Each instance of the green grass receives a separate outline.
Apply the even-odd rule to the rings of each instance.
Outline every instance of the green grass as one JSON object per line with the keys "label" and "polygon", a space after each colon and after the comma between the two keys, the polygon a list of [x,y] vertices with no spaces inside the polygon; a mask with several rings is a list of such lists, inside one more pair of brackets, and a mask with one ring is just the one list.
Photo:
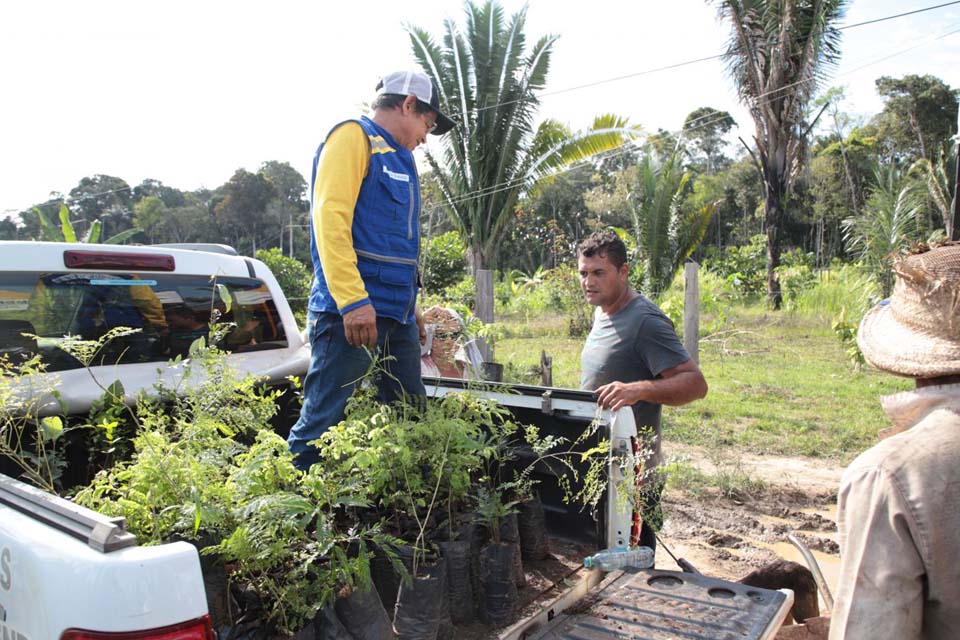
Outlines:
{"label": "green grass", "polygon": [[503,336],[497,339],[495,345],[495,359],[505,365],[505,381],[539,384],[541,379],[539,371],[542,349],[553,358],[553,386],[565,388],[579,388],[580,376],[580,355],[584,338],[568,338],[567,319],[562,316],[550,316],[541,318],[497,320]]}
{"label": "green grass", "polygon": [[583,344],[583,339],[559,338],[552,337],[548,339],[524,338],[501,339],[496,342],[496,360],[505,364],[505,380],[534,384],[540,384],[541,378],[539,370],[542,349],[553,358],[553,387],[578,389],[580,380],[580,355]]}
{"label": "green grass", "polygon": [[[833,458],[846,462],[875,442],[877,429],[887,423],[879,404],[879,396],[910,388],[913,382],[868,369],[856,373],[826,320],[794,313],[768,312],[761,306],[725,308],[725,320],[719,333],[701,337],[700,364],[710,386],[708,397],[685,407],[664,409],[664,433],[665,439],[711,447],[732,447],[743,451]],[[541,348],[553,357],[554,386],[574,388],[579,387],[581,338],[561,337],[562,317],[516,326],[504,323],[505,335],[524,336],[501,338],[496,343],[496,359],[505,365],[507,380],[537,383]],[[535,335],[538,331],[549,331],[548,335]],[[711,326],[708,317],[701,324]]]}
{"label": "green grass", "polygon": [[705,472],[682,457],[678,459],[672,458],[664,468],[668,488],[682,490],[697,496],[703,495],[707,489],[716,488],[722,496],[733,499],[744,500],[764,492],[767,487],[765,482],[751,476],[749,469],[744,467],[740,459],[728,449],[715,449],[710,452],[715,466],[715,471]]}

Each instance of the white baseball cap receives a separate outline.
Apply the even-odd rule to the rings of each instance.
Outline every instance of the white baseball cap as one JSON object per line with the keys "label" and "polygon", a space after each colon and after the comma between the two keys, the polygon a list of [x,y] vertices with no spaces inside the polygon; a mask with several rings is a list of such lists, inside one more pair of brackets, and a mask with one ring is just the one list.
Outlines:
{"label": "white baseball cap", "polygon": [[398,71],[387,74],[381,79],[376,88],[378,95],[383,94],[408,95],[416,97],[418,101],[424,104],[437,114],[436,126],[431,133],[435,135],[444,135],[456,125],[450,118],[440,111],[438,92],[435,84],[426,74],[413,71]]}

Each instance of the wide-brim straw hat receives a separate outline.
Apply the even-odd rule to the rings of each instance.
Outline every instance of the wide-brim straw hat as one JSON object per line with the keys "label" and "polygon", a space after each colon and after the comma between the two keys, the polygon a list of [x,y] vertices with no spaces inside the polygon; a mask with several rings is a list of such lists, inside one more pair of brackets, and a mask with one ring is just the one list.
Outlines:
{"label": "wide-brim straw hat", "polygon": [[929,378],[960,374],[960,266],[960,245],[955,243],[897,259],[894,265],[896,280],[892,296],[869,311],[861,322],[858,334],[858,344],[866,360],[875,367],[898,375],[919,378]]}

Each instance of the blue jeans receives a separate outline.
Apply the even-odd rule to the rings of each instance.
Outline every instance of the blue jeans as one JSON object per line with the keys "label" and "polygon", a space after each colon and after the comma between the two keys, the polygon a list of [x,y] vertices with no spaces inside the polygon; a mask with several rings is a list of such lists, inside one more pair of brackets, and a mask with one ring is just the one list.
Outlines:
{"label": "blue jeans", "polygon": [[[332,426],[343,420],[345,406],[354,389],[356,381],[365,375],[371,366],[371,357],[365,349],[351,346],[346,342],[342,318],[339,314],[309,311],[308,316],[307,331],[311,346],[311,360],[303,386],[303,402],[299,418],[289,434],[288,443],[297,467],[304,471],[319,460],[319,451],[308,443],[317,439]],[[377,347],[379,354],[391,357],[381,364],[389,374],[376,376],[379,400],[390,403],[411,396],[417,402],[423,402],[425,390],[421,377],[419,330],[416,323],[404,324],[392,319],[377,317]]]}

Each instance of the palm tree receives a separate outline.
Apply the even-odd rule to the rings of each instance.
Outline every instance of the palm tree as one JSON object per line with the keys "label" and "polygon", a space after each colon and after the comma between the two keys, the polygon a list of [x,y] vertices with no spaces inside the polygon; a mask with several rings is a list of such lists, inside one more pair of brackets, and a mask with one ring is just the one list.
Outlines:
{"label": "palm tree", "polygon": [[646,155],[637,168],[637,182],[631,197],[635,236],[644,268],[643,293],[652,298],[657,298],[668,288],[679,268],[698,246],[716,209],[712,203],[693,210],[684,210],[681,205],[688,192],[691,174],[682,170],[679,162],[683,151],[678,149],[660,165],[650,153]]}
{"label": "palm tree", "polygon": [[717,5],[719,16],[730,23],[732,30],[725,54],[725,59],[741,100],[749,109],[755,123],[756,164],[764,185],[765,227],[767,238],[767,276],[768,298],[774,308],[779,308],[782,298],[775,271],[780,261],[781,233],[793,178],[799,172],[806,136],[804,114],[827,68],[839,59],[840,32],[834,24],[843,16],[848,0],[711,0]]}
{"label": "palm tree", "polygon": [[921,158],[914,163],[909,170],[910,174],[916,176],[926,187],[929,199],[941,217],[947,239],[954,239],[955,235],[953,211],[954,207],[953,201],[956,191],[956,156],[943,148],[940,152],[936,164],[925,158]]}
{"label": "palm tree", "polygon": [[459,125],[442,140],[442,151],[438,156],[428,151],[426,157],[438,181],[447,213],[468,244],[473,269],[487,269],[495,264],[498,245],[520,196],[561,168],[599,152],[617,147],[639,132],[627,125],[626,119],[610,115],[598,116],[589,130],[573,135],[560,123],[547,119],[533,130],[538,106],[537,92],[545,87],[552,47],[558,37],[551,35],[542,37],[526,52],[525,7],[506,21],[503,9],[493,0],[478,5],[467,1],[465,30],[461,31],[453,21],[447,20],[441,46],[426,30],[408,25],[415,57],[439,87],[441,106]]}
{"label": "palm tree", "polygon": [[875,171],[875,186],[865,205],[861,215],[843,220],[844,236],[848,249],[855,254],[879,283],[884,297],[889,297],[894,283],[891,258],[903,252],[920,234],[919,215],[922,211],[923,197],[916,183],[907,178],[893,165]]}

